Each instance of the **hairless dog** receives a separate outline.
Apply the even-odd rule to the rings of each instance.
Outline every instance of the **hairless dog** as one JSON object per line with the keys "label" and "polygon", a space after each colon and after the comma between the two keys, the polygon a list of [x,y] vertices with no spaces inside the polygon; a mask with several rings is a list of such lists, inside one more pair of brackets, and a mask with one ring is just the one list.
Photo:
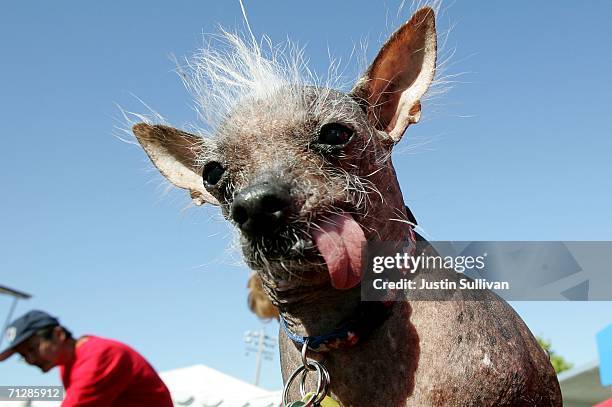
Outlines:
{"label": "hairless dog", "polygon": [[[443,301],[416,301],[407,294],[403,301],[367,303],[361,300],[362,245],[379,241],[403,241],[414,236],[391,159],[391,152],[409,126],[420,121],[421,101],[435,77],[437,46],[434,9],[425,6],[389,37],[368,69],[348,93],[333,89],[329,83],[317,83],[302,70],[300,51],[285,57],[265,57],[256,42],[244,41],[234,34],[224,33],[228,50],[206,49],[190,61],[186,84],[196,94],[207,128],[196,135],[160,124],[140,123],[133,126],[134,134],[156,167],[173,184],[188,191],[196,204],[209,203],[219,206],[225,218],[238,228],[244,259],[257,276],[252,282],[251,306],[261,315],[273,317],[278,309],[282,326],[280,344],[282,370],[285,381],[303,364],[302,349],[309,359],[319,361],[330,374],[329,396],[342,406],[561,406],[560,388],[550,361],[522,320],[509,305],[490,292],[477,300],[459,297]],[[350,320],[352,330],[325,342],[327,335],[339,331]],[[301,398],[297,386],[288,392],[293,401]],[[321,342],[304,346],[299,340],[306,337]],[[312,375],[307,375],[306,386],[313,385]],[[269,298],[275,309],[265,306]]]}

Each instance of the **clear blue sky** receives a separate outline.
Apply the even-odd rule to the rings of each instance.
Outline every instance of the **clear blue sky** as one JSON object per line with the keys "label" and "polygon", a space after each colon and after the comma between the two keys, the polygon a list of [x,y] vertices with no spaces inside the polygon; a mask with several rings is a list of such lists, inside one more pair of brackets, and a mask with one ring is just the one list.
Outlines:
{"label": "clear blue sky", "polygon": [[[169,191],[138,148],[116,140],[114,127],[126,125],[115,103],[134,111],[145,112],[133,93],[178,126],[197,121],[188,95],[174,71],[168,55],[186,56],[200,46],[202,32],[215,32],[218,24],[231,28],[243,25],[238,1],[26,2],[4,1],[0,18],[0,133],[2,144],[0,151],[0,283],[32,293],[35,298],[18,306],[17,315],[36,307],[58,315],[76,334],[90,333],[119,339],[139,349],[160,371],[201,363],[246,380],[252,380],[256,360],[244,355],[243,331],[260,327],[259,321],[246,310],[246,271],[229,245],[231,233],[214,208],[181,210],[189,203],[184,193]],[[454,25],[445,50],[457,49],[447,66],[447,74],[465,73],[451,92],[424,106],[422,123],[409,129],[395,162],[406,198],[429,237],[441,240],[611,240],[612,113],[611,2],[594,0],[587,3],[572,1],[452,2],[438,23],[443,30]],[[266,33],[279,43],[289,37],[304,45],[314,71],[325,73],[329,52],[346,60],[355,42],[368,37],[370,59],[390,30],[409,17],[407,10],[396,18],[397,2],[349,1],[272,2],[245,1],[256,36]],[[576,365],[596,359],[594,333],[612,321],[612,303],[524,303],[514,304],[534,332],[552,340],[554,347]],[[59,384],[57,371],[45,375],[13,359],[0,365],[0,384]],[[264,364],[263,387],[280,388],[278,359]],[[0,296],[0,317],[8,312],[10,299]],[[267,333],[276,334],[276,323],[266,325]]]}

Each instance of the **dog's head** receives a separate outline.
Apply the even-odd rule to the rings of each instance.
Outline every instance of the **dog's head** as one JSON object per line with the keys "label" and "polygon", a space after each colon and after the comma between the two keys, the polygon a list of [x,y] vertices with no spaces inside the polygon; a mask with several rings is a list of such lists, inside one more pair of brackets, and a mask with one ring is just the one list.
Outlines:
{"label": "dog's head", "polygon": [[[215,127],[215,136],[204,138],[166,126],[141,123],[134,126],[133,130],[140,143],[159,171],[175,185],[189,191],[196,204],[209,203],[220,206],[224,216],[240,230],[243,252],[249,267],[261,272],[266,285],[280,291],[298,286],[331,285],[338,289],[347,289],[359,284],[361,276],[361,244],[369,240],[399,240],[402,227],[388,219],[406,219],[403,201],[391,161],[391,149],[398,142],[409,125],[418,122],[421,112],[421,99],[434,78],[436,59],[436,37],[434,11],[430,8],[423,8],[389,38],[369,68],[348,93],[318,86],[284,82],[242,96]],[[215,104],[216,100],[212,98],[201,102]]]}

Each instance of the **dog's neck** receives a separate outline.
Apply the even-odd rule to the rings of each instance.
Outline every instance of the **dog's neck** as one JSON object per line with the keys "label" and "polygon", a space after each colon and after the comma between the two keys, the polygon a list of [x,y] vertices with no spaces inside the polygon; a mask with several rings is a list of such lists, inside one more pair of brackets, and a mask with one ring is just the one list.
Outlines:
{"label": "dog's neck", "polygon": [[330,286],[326,289],[317,288],[317,294],[305,300],[279,306],[280,316],[284,319],[287,326],[293,333],[302,336],[319,336],[327,334],[337,328],[341,323],[354,314],[360,302],[361,298],[360,285],[348,290],[340,291]]}
{"label": "dog's neck", "polygon": [[[361,302],[361,286],[359,285],[347,290],[339,290],[334,288],[329,284],[322,286],[313,287],[312,292],[305,295],[301,300],[278,304],[280,316],[284,319],[288,329],[299,336],[319,336],[327,334],[337,328],[345,321],[355,315]],[[392,226],[393,230],[391,234],[387,234],[386,240],[403,241],[409,232],[410,225],[398,223]]]}

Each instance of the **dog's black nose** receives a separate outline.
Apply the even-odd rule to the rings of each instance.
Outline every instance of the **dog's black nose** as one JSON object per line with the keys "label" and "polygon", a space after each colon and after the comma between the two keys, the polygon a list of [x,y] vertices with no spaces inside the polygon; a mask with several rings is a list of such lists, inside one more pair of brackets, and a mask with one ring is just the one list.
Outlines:
{"label": "dog's black nose", "polygon": [[288,186],[271,182],[264,182],[248,187],[241,191],[234,197],[234,201],[231,208],[231,217],[243,232],[249,235],[268,235],[277,231],[284,223],[290,210],[291,199],[290,194],[290,190]]}

